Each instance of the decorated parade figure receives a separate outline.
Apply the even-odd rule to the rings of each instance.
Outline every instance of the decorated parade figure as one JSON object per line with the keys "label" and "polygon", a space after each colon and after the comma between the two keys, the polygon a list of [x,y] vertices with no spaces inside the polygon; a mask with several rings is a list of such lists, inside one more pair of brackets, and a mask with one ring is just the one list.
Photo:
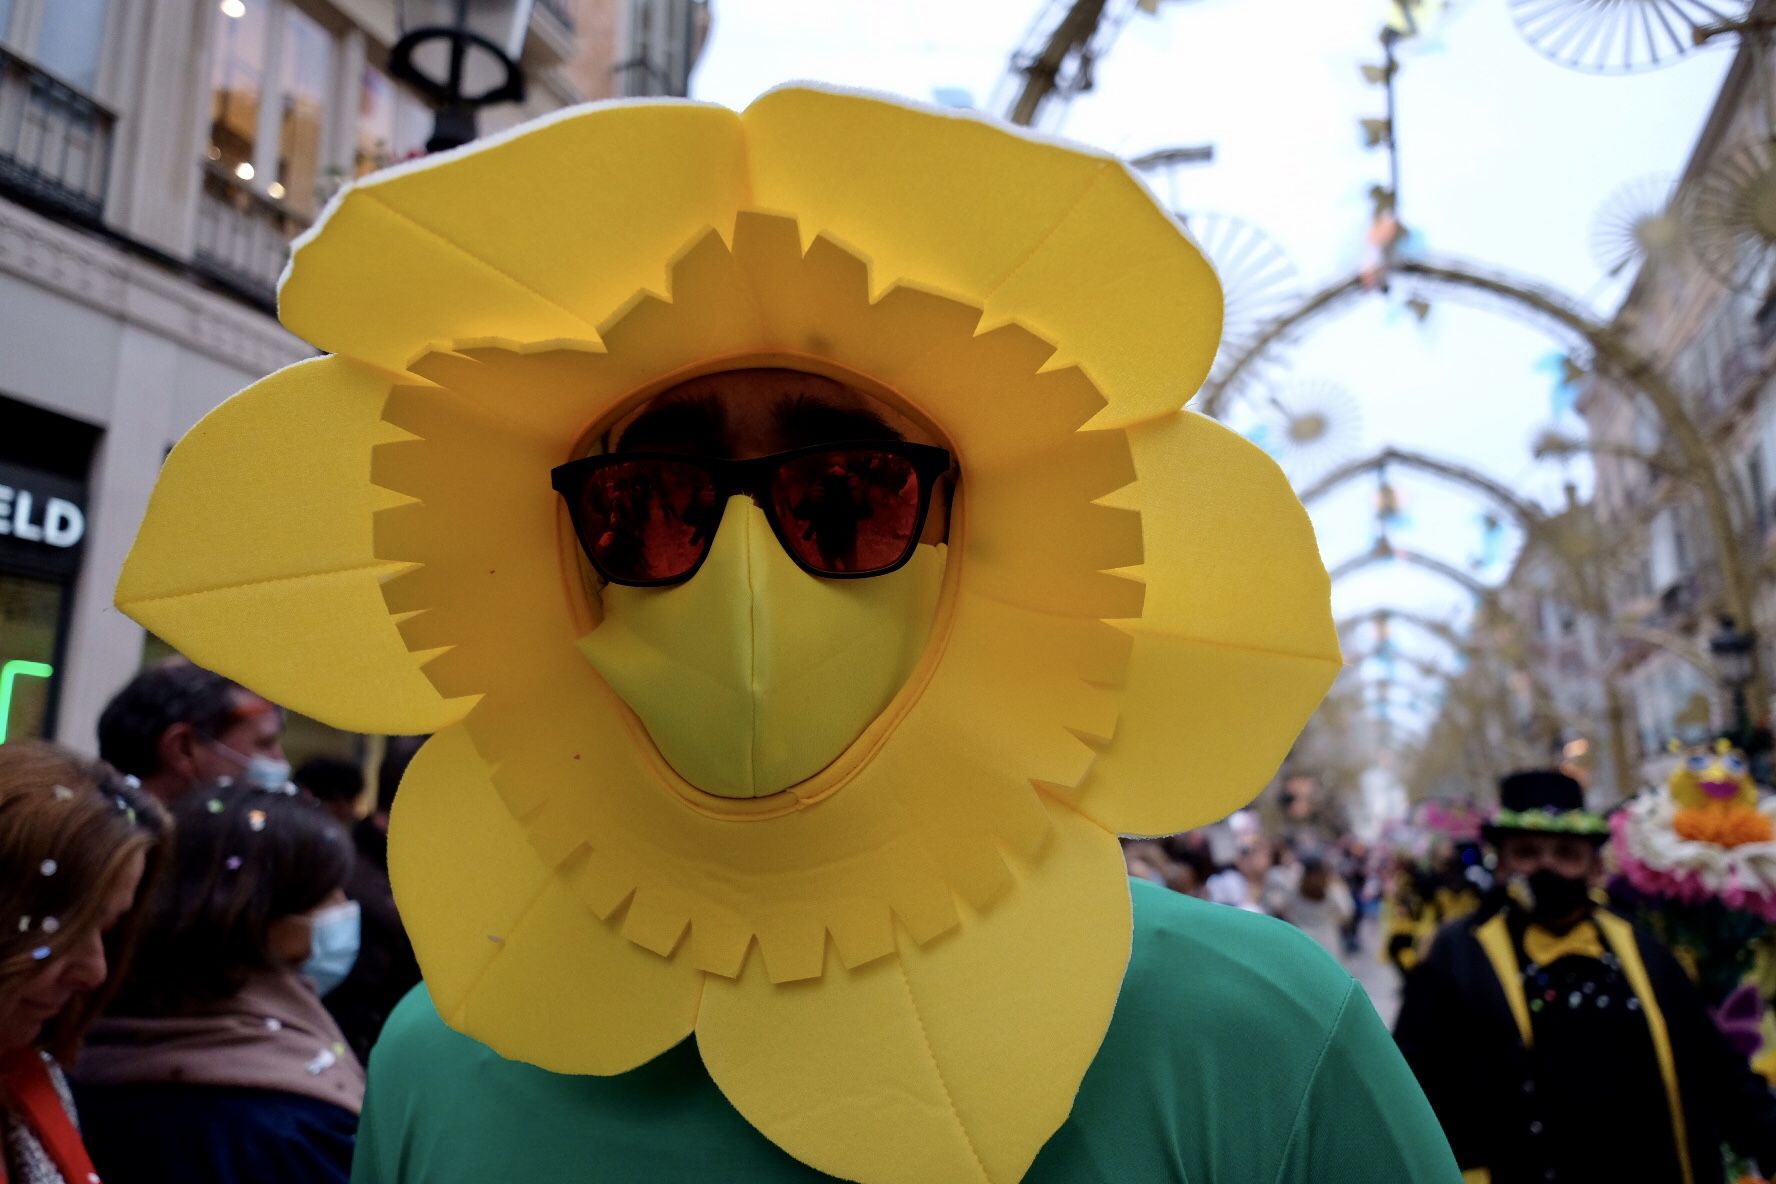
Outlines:
{"label": "decorated parade figure", "polygon": [[1381,911],[1381,941],[1376,955],[1404,976],[1420,963],[1443,925],[1478,911],[1492,887],[1492,878],[1485,865],[1479,844],[1482,816],[1469,800],[1431,801],[1420,804],[1415,823],[1397,844]]}
{"label": "decorated parade figure", "polygon": [[1648,927],[1669,948],[1693,980],[1726,1038],[1764,1079],[1776,1083],[1776,1016],[1770,1004],[1776,985],[1776,800],[1761,799],[1745,754],[1724,738],[1710,745],[1689,748],[1673,744],[1676,762],[1663,792],[1645,792],[1612,816],[1613,852],[1619,873],[1610,883],[1610,899],[1622,912]]}
{"label": "decorated parade figure", "polygon": [[1500,806],[1484,829],[1506,891],[1495,906],[1444,927],[1423,962],[1406,981],[1395,1034],[1471,1180],[1503,1184],[1534,1181],[1636,1181],[1711,1184],[1724,1178],[1721,1144],[1766,1164],[1776,1163],[1776,1098],[1723,1036],[1683,968],[1654,936],[1596,900],[1610,824],[1584,808],[1582,788],[1564,773],[1548,770],[1513,774],[1500,785]]}
{"label": "decorated parade figure", "polygon": [[[1223,817],[1263,787],[1341,665],[1323,569],[1307,518],[1275,465],[1235,433],[1180,409],[1214,357],[1221,294],[1198,250],[1119,161],[966,116],[860,95],[788,86],[738,112],[675,100],[589,107],[349,186],[297,247],[280,291],[281,319],[327,354],[274,374],[217,408],[172,451],[117,591],[119,606],[197,660],[304,714],[359,731],[434,734],[409,766],[391,818],[389,869],[426,983],[396,1010],[374,1052],[354,1178],[364,1183],[853,1179],[874,1182],[1157,1180],[1452,1182],[1458,1177],[1436,1121],[1360,988],[1311,941],[1285,924],[1129,882],[1117,835],[1173,833]],[[212,529],[218,498],[232,506],[236,529]]]}

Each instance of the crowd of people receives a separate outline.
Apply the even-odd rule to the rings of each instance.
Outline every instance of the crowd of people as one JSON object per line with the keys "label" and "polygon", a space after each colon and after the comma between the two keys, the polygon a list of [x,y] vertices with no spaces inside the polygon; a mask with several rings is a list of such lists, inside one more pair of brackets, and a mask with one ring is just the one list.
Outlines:
{"label": "crowd of people", "polygon": [[0,942],[0,1086],[7,1098],[1,1178],[12,1182],[343,1181],[349,1178],[369,1056],[387,1015],[421,977],[395,908],[386,865],[388,809],[419,737],[390,738],[371,807],[359,817],[364,784],[358,765],[323,756],[293,771],[282,752],[283,711],[227,679],[178,658],[146,668],[113,699],[100,719],[96,761],[40,740],[0,745]]}
{"label": "crowd of people", "polygon": [[1368,844],[1348,833],[1329,843],[1317,838],[1276,837],[1251,829],[1252,824],[1242,820],[1183,834],[1154,839],[1124,839],[1123,848],[1130,875],[1199,898],[1279,918],[1297,926],[1334,954],[1352,955],[1358,952],[1363,919],[1376,913],[1388,864],[1374,857]]}
{"label": "crowd of people", "polygon": [[[368,1063],[388,1014],[421,977],[396,910],[387,871],[387,814],[421,737],[390,737],[370,799],[358,763],[318,756],[293,771],[282,753],[282,710],[227,679],[177,658],[146,669],[118,694],[102,717],[95,761],[42,741],[0,746],[0,909],[0,1041],[5,1180],[157,1182],[171,1163],[192,1181],[346,1181],[350,1177]],[[1586,812],[1578,783],[1549,770],[1507,779],[1496,812],[1437,805],[1385,845],[1316,830],[1272,837],[1245,811],[1207,829],[1122,843],[1129,877],[1225,907],[1271,916],[1301,929],[1334,956],[1367,955],[1392,964],[1403,982],[1395,1036],[1462,1163],[1481,1164],[1497,1184],[1520,1180],[1716,1180],[1722,1151],[1741,1167],[1776,1163],[1776,1093],[1723,1034],[1688,968],[1603,891],[1610,877],[1604,821]]]}
{"label": "crowd of people", "polygon": [[1661,804],[1678,806],[1680,840],[1715,848],[1701,859],[1731,854],[1731,842],[1769,843],[1772,830],[1744,760],[1724,745],[1680,762],[1669,796],[1649,790],[1611,821],[1586,810],[1580,783],[1558,769],[1515,773],[1498,787],[1499,806],[1487,812],[1468,802],[1428,802],[1373,847],[1348,834],[1274,837],[1260,830],[1253,812],[1187,835],[1123,841],[1130,876],[1294,924],[1335,955],[1372,957],[1391,966],[1401,984],[1395,1036],[1470,1178],[1491,1181],[1760,1181],[1776,1164],[1776,1046],[1767,1014],[1776,972],[1776,914],[1735,877],[1736,893],[1687,886],[1661,902],[1659,882],[1625,844],[1633,813],[1655,817]]}

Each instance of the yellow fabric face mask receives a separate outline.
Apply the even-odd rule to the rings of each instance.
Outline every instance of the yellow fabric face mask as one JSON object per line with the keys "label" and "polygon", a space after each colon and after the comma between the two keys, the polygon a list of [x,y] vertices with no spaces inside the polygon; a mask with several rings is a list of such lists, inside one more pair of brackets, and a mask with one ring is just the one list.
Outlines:
{"label": "yellow fabric face mask", "polygon": [[708,557],[689,582],[663,589],[609,585],[603,591],[604,621],[578,643],[582,653],[640,718],[665,760],[691,784],[710,794],[741,799],[771,795],[807,779],[836,759],[889,704],[917,663],[931,631],[946,561],[945,547],[920,545],[906,566],[886,575],[854,580],[823,580],[803,572],[782,549],[762,511],[747,496],[729,500]]}

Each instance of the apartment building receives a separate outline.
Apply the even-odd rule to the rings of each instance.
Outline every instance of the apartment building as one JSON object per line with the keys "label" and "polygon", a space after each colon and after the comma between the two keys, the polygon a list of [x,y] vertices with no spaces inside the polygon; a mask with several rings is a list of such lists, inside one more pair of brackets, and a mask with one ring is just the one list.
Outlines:
{"label": "apartment building", "polygon": [[[99,710],[159,644],[111,607],[111,590],[162,460],[174,441],[216,404],[252,381],[313,352],[275,322],[275,287],[292,239],[310,225],[332,193],[353,178],[423,152],[434,118],[422,99],[389,73],[389,53],[400,32],[394,0],[0,0],[0,740],[41,734],[90,750]],[[617,94],[683,94],[708,21],[707,5],[686,0],[534,0],[522,48],[527,98],[482,111],[483,134],[585,99]],[[294,720],[295,751],[339,746],[317,725]],[[230,530],[228,505],[217,505],[214,529]]]}

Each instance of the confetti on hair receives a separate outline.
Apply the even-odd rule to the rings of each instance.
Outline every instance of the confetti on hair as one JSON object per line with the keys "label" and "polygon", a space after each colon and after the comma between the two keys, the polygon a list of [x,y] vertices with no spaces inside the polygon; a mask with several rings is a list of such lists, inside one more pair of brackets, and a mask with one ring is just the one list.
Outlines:
{"label": "confetti on hair", "polygon": [[51,948],[46,945],[42,945],[33,949],[31,955],[33,960],[40,961],[47,960],[51,955]]}
{"label": "confetti on hair", "polygon": [[74,792],[66,786],[58,784],[53,787],[52,793],[55,799],[59,801],[66,802],[72,800],[74,796]]}
{"label": "confetti on hair", "polygon": [[57,861],[52,858],[43,860],[39,867],[41,874],[46,877],[55,875],[59,868]]}
{"label": "confetti on hair", "polygon": [[265,829],[267,819],[264,811],[256,809],[249,812],[247,816],[250,829],[257,833]]}
{"label": "confetti on hair", "polygon": [[24,915],[19,918],[18,925],[18,932],[28,932],[31,927],[32,919],[30,915]]}
{"label": "confetti on hair", "polygon": [[229,871],[238,871],[241,867],[243,863],[242,858],[237,855],[231,855],[225,861],[225,868]]}
{"label": "confetti on hair", "polygon": [[218,814],[222,813],[225,807],[223,802],[217,798],[210,798],[206,804],[208,811],[212,814]]}
{"label": "confetti on hair", "polygon": [[47,916],[42,921],[40,927],[45,934],[53,935],[59,931],[60,925],[58,918],[51,916]]}

